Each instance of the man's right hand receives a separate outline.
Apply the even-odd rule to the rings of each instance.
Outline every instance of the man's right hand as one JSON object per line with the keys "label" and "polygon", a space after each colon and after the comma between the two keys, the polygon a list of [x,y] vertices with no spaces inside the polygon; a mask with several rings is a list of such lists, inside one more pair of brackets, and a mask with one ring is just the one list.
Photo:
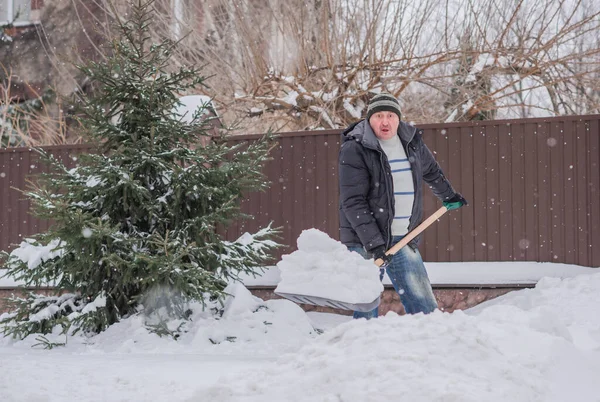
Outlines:
{"label": "man's right hand", "polygon": [[384,253],[387,251],[384,245],[381,245],[376,247],[370,251],[374,259],[376,260],[381,258],[385,262],[391,258],[391,256],[388,256]]}

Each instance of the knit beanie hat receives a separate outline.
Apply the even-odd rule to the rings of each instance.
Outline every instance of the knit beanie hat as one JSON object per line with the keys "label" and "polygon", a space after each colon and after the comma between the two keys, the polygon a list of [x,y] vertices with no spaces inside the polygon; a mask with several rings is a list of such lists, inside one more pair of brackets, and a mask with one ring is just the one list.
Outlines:
{"label": "knit beanie hat", "polygon": [[388,93],[381,93],[376,95],[370,100],[368,105],[367,112],[366,120],[368,121],[372,115],[378,112],[383,111],[390,111],[396,113],[401,120],[401,111],[399,103],[397,99],[392,95]]}

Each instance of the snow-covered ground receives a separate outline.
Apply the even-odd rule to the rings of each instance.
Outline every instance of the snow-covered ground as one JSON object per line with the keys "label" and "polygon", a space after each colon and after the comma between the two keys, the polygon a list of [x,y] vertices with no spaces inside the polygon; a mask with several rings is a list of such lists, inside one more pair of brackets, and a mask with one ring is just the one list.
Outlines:
{"label": "snow-covered ground", "polygon": [[[298,240],[298,250],[257,278],[245,277],[225,289],[230,296],[221,303],[207,300],[207,307],[194,303],[190,321],[170,320],[168,329],[181,331],[177,340],[149,333],[146,325],[152,320],[142,314],[124,320],[95,337],[59,335],[59,330],[43,337],[33,335],[21,341],[0,337],[0,401],[15,401],[388,401],[600,401],[600,270],[563,264],[513,263],[451,263],[426,264],[433,283],[537,283],[535,288],[513,292],[466,311],[447,313],[437,311],[429,315],[399,316],[393,312],[370,322],[333,314],[307,313],[289,300],[262,300],[252,295],[247,287],[282,284],[292,292],[310,289],[329,295],[370,300],[382,290],[376,267],[317,230],[304,231]],[[53,250],[24,244],[16,253],[33,267],[52,255]],[[16,285],[5,277],[0,286]],[[48,343],[66,345],[44,349]]]}
{"label": "snow-covered ground", "polygon": [[[187,332],[177,341],[150,335],[143,326],[143,316],[127,319],[94,338],[70,337],[67,346],[46,350],[31,347],[35,336],[19,342],[0,337],[0,394],[3,401],[331,401],[600,401],[600,302],[600,272],[565,279],[545,278],[534,288],[513,292],[464,312],[444,313],[437,311],[431,315],[399,316],[392,313],[373,321],[351,320],[345,316],[304,312],[294,304],[285,300],[260,301],[240,285],[233,286],[222,318],[197,311]],[[48,339],[63,343],[65,338],[49,335]]]}

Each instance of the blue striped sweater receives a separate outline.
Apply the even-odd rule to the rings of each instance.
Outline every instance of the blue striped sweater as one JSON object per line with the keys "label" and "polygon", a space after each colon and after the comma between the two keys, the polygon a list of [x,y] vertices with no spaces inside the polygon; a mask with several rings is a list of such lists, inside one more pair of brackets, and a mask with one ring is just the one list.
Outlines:
{"label": "blue striped sweater", "polygon": [[407,157],[404,149],[398,136],[392,138],[387,140],[378,139],[382,149],[385,153],[391,168],[395,203],[395,214],[391,229],[393,236],[404,235],[408,232],[409,223],[415,196],[415,192],[410,163]]}

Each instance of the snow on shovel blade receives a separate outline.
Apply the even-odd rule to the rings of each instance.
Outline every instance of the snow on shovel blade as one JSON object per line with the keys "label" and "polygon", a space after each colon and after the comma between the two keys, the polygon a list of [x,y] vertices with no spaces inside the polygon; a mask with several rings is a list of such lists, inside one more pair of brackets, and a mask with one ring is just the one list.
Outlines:
{"label": "snow on shovel blade", "polygon": [[279,295],[295,302],[299,303],[357,311],[370,311],[379,304],[379,299],[384,288],[380,279],[380,270],[374,265],[372,260],[366,260],[357,252],[348,250],[346,246],[330,237],[326,234],[316,229],[307,229],[302,232],[297,240],[298,249],[290,254],[283,255],[281,260],[277,265],[281,274],[281,278],[274,292]]}
{"label": "snow on shovel blade", "polygon": [[279,292],[275,291],[275,294],[290,300],[296,303],[306,304],[320,306],[353,311],[368,312],[377,307],[380,303],[380,297],[378,297],[373,301],[369,303],[351,303],[314,296]]}
{"label": "snow on shovel blade", "polygon": [[[383,289],[378,270],[373,269],[373,261],[368,261],[355,252],[351,252],[341,243],[332,239],[326,234],[316,229],[309,229],[302,232],[297,240],[298,250],[288,255],[284,255],[277,265],[281,273],[281,279],[274,293],[299,304],[300,303],[356,311],[369,312],[379,305]],[[409,233],[399,242],[386,251],[386,258],[379,258],[374,261],[375,266],[382,269],[387,260],[410,241],[444,214],[448,210],[444,205]]]}

